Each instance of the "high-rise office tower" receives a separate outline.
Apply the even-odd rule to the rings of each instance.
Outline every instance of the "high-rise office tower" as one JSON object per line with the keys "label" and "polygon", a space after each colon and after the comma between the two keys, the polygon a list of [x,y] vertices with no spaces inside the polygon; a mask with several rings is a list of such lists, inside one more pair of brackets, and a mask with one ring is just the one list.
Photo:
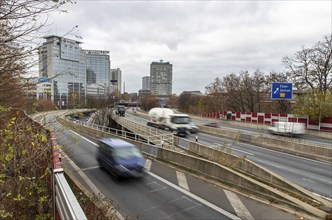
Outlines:
{"label": "high-rise office tower", "polygon": [[151,85],[150,78],[151,80],[150,76],[145,76],[143,77],[142,78],[142,90],[145,91],[151,90]]}
{"label": "high-rise office tower", "polygon": [[158,61],[160,62],[152,62],[150,66],[150,71],[151,89],[151,93],[156,96],[160,98],[164,98],[168,96],[172,95],[172,66],[173,65],[168,62],[164,62],[163,60]]}
{"label": "high-rise office tower", "polygon": [[117,68],[118,69],[111,69],[111,79],[112,77],[111,81],[113,86],[115,86],[119,96],[120,93],[121,95],[122,87],[122,74],[121,69]]}
{"label": "high-rise office tower", "polygon": [[86,56],[86,60],[87,80],[88,84],[96,83],[97,84],[105,86],[107,88],[111,85],[110,66],[110,58],[109,51],[99,50],[82,50],[85,52]]}
{"label": "high-rise office tower", "polygon": [[39,48],[39,77],[47,78],[51,86],[51,100],[53,101],[61,107],[67,106],[71,97],[76,97],[76,101],[80,101],[81,98],[85,96],[86,78],[86,58],[85,54],[80,46],[81,42],[57,36],[52,35],[45,37],[46,41]]}

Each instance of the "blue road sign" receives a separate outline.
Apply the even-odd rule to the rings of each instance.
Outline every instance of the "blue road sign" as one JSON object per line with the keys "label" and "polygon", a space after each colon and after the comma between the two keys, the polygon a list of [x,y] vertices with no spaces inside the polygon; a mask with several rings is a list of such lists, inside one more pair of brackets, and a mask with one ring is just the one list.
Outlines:
{"label": "blue road sign", "polygon": [[166,101],[161,101],[158,103],[162,106],[167,105],[169,103]]}
{"label": "blue road sign", "polygon": [[38,77],[38,82],[47,82],[50,80],[46,77],[40,77],[39,79]]}
{"label": "blue road sign", "polygon": [[291,100],[292,98],[292,83],[277,82],[273,82],[272,84],[271,91],[271,96],[272,100]]}

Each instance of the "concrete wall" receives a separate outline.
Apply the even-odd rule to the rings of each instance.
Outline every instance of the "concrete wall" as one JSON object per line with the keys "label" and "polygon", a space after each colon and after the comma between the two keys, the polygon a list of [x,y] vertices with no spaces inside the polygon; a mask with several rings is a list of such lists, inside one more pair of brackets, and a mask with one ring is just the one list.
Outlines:
{"label": "concrete wall", "polygon": [[267,136],[243,134],[235,130],[220,128],[216,128],[203,126],[199,126],[200,131],[232,139],[236,141],[241,141],[251,143],[255,145],[284,152],[301,156],[326,162],[332,163],[332,148],[320,146],[317,146],[303,142],[301,142],[301,139],[294,139],[294,141],[290,141],[288,140],[271,138]]}
{"label": "concrete wall", "polygon": [[[276,187],[284,191],[289,193],[296,194],[300,197],[307,197],[312,198],[312,193],[288,181],[282,177],[270,171],[247,159],[238,157],[234,155],[215,149],[200,144],[195,142],[190,141],[188,151],[214,162],[237,171],[245,175],[253,178],[270,186]],[[175,139],[179,139],[177,136]],[[179,143],[176,140],[175,143]],[[324,200],[321,201],[324,202]]]}

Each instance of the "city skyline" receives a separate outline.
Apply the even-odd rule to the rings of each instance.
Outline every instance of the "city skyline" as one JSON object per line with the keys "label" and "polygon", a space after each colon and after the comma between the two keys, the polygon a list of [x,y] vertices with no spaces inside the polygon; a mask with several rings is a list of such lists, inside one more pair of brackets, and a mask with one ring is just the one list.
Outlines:
{"label": "city skyline", "polygon": [[91,1],[87,0],[64,6],[68,13],[61,14],[53,14],[50,20],[53,24],[47,27],[47,31],[60,35],[66,33],[78,24],[78,28],[71,32],[67,37],[73,38],[77,37],[84,42],[84,47],[110,51],[112,66],[121,68],[124,82],[128,93],[137,93],[141,86],[141,78],[149,73],[149,66],[151,61],[166,60],[173,64],[173,93],[179,94],[183,91],[199,90],[204,93],[205,87],[217,77],[221,78],[229,74],[247,70],[251,73],[258,69],[266,74],[272,71],[283,71],[282,58],[286,56],[292,56],[304,46],[310,48],[327,35],[331,34],[331,11],[332,3],[328,1],[204,1],[178,1],[174,2],[160,1],[139,2],[133,1]]}

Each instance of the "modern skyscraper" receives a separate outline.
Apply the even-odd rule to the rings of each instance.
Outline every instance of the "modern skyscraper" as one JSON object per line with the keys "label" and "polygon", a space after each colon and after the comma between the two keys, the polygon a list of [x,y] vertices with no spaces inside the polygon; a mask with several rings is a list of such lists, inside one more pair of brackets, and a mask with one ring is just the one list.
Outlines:
{"label": "modern skyscraper", "polygon": [[[110,60],[109,51],[95,50],[84,50],[79,46],[82,42],[62,37],[52,35],[45,37],[46,41],[39,48],[39,78],[43,77],[49,81],[51,85],[51,100],[55,102],[60,108],[72,106],[86,100],[87,95],[91,94],[92,95],[98,94],[98,97],[105,97],[112,92],[111,87]],[[89,89],[87,90],[87,85],[89,85]]]}
{"label": "modern skyscraper", "polygon": [[148,91],[146,90],[151,90],[151,80],[150,82],[151,77],[149,76],[146,76],[142,77],[142,90]]}
{"label": "modern skyscraper", "polygon": [[67,106],[71,98],[75,97],[76,101],[80,101],[81,97],[85,97],[86,77],[86,57],[80,46],[81,42],[57,36],[51,35],[52,36],[45,36],[46,42],[39,47],[39,77],[47,77],[51,85],[51,98],[60,108]]}
{"label": "modern skyscraper", "polygon": [[105,86],[107,88],[111,85],[110,64],[110,58],[109,51],[99,50],[82,50],[85,52],[86,56],[86,62],[87,78],[87,82],[90,82]]}
{"label": "modern skyscraper", "polygon": [[164,62],[163,60],[160,60],[160,62],[152,62],[150,66],[150,71],[151,89],[151,93],[156,96],[160,98],[164,98],[168,96],[172,95],[172,66],[173,65],[168,62]]}
{"label": "modern skyscraper", "polygon": [[120,69],[118,68],[116,69],[111,69],[111,81],[113,86],[115,86],[119,94],[118,95],[122,93],[122,73]]}

